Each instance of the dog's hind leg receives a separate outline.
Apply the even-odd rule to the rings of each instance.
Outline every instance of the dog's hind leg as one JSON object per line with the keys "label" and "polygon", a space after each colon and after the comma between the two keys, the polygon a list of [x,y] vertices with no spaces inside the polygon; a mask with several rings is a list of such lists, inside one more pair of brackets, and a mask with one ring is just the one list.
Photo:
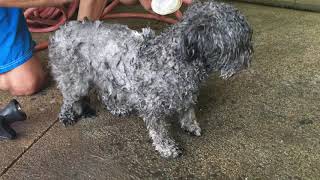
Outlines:
{"label": "dog's hind leg", "polygon": [[162,120],[155,118],[151,118],[153,119],[144,119],[147,126],[148,132],[149,130],[149,135],[152,139],[152,143],[155,148],[160,154],[163,157],[169,158],[170,157],[174,158],[179,156],[181,153],[181,151],[177,146],[174,140],[170,138],[167,131],[165,127],[165,122]]}
{"label": "dog's hind leg", "polygon": [[74,124],[79,117],[84,116],[86,117],[95,115],[95,111],[89,107],[88,103],[84,100],[84,97],[88,94],[89,88],[89,82],[82,80],[82,81],[75,83],[70,83],[69,86],[64,86],[61,88],[63,96],[63,103],[59,116],[59,120],[65,125],[70,125]]}
{"label": "dog's hind leg", "polygon": [[190,107],[188,110],[181,114],[180,113],[179,119],[179,123],[180,121],[181,128],[190,133],[194,135],[199,136],[201,135],[201,128],[199,127],[199,123],[197,122],[195,112],[193,107]]}

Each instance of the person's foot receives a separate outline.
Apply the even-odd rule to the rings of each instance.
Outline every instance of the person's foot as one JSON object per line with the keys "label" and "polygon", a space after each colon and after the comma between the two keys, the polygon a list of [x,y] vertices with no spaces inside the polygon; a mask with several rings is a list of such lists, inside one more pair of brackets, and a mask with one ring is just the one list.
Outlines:
{"label": "person's foot", "polygon": [[0,90],[8,91],[13,95],[31,95],[39,91],[43,86],[46,79],[46,75],[42,68],[40,61],[37,57],[33,56],[33,57],[23,64],[8,72],[1,74],[0,75]]}

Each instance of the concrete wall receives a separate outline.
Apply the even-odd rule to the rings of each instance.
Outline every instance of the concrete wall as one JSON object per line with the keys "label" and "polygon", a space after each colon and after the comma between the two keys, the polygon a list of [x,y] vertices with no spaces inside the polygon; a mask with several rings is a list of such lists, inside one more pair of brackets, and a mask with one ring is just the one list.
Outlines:
{"label": "concrete wall", "polygon": [[236,0],[238,1],[242,1],[246,2],[262,4],[275,6],[289,8],[303,10],[313,11],[320,12],[320,0]]}

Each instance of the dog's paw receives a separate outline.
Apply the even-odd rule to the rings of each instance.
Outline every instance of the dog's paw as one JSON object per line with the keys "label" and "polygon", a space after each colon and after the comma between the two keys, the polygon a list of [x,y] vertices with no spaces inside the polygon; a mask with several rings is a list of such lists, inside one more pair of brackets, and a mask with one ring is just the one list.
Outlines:
{"label": "dog's paw", "polygon": [[159,150],[157,151],[161,154],[159,155],[165,158],[176,158],[180,156],[181,156],[182,152],[177,146],[175,146],[168,148]]}
{"label": "dog's paw", "polygon": [[175,141],[169,140],[163,140],[165,141],[160,144],[154,144],[155,148],[160,154],[160,156],[164,157],[165,158],[175,158],[179,157],[182,153],[181,149],[173,142]]}
{"label": "dog's paw", "polygon": [[197,136],[201,136],[201,128],[198,126],[194,128],[190,131],[189,132],[193,135]]}
{"label": "dog's paw", "polygon": [[186,127],[183,127],[184,130],[192,135],[197,136],[201,136],[201,128],[196,124],[191,125]]}
{"label": "dog's paw", "polygon": [[97,116],[97,115],[96,111],[92,108],[91,107],[87,107],[84,109],[83,116],[85,118],[92,118]]}
{"label": "dog's paw", "polygon": [[197,136],[201,136],[201,128],[199,127],[192,132],[193,134],[193,135]]}
{"label": "dog's paw", "polygon": [[73,125],[76,123],[76,120],[67,118],[59,118],[60,121],[65,127]]}
{"label": "dog's paw", "polygon": [[68,113],[62,114],[62,112],[59,116],[59,118],[58,118],[62,124],[66,127],[72,125],[76,123],[76,120],[74,115],[70,113]]}

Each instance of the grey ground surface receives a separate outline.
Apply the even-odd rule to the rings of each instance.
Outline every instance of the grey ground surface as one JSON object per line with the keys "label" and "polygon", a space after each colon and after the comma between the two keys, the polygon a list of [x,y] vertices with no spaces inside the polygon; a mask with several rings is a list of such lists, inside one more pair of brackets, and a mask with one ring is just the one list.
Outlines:
{"label": "grey ground surface", "polygon": [[238,0],[236,1],[245,2],[254,3],[259,4],[268,5],[276,7],[282,7],[291,9],[302,10],[317,12],[319,13],[320,11],[320,1],[318,0]]}
{"label": "grey ground surface", "polygon": [[267,2],[282,3],[291,3],[306,4],[320,5],[320,2],[317,0],[246,0],[249,2]]}
{"label": "grey ground surface", "polygon": [[[213,75],[202,89],[197,114],[203,133],[202,137],[192,137],[184,133],[176,125],[172,127],[175,137],[185,150],[183,156],[174,160],[161,159],[152,148],[142,120],[136,117],[124,118],[115,117],[105,111],[97,101],[93,99],[95,106],[99,109],[97,118],[82,120],[73,127],[64,128],[56,119],[62,99],[60,93],[52,81],[45,90],[34,96],[17,98],[29,116],[29,120],[13,125],[19,134],[17,141],[0,141],[0,157],[1,179],[176,179],[319,179],[320,175],[320,62],[320,14],[247,4],[235,3],[238,8],[247,16],[254,29],[255,52],[254,61],[250,69],[228,81],[223,81]],[[131,21],[129,27],[138,28],[148,25],[156,29],[161,29],[162,24],[153,22]],[[13,97],[1,91],[0,101],[3,106]],[[45,39],[48,35],[34,34],[36,40]],[[45,65],[48,59],[46,51],[41,54]]]}

